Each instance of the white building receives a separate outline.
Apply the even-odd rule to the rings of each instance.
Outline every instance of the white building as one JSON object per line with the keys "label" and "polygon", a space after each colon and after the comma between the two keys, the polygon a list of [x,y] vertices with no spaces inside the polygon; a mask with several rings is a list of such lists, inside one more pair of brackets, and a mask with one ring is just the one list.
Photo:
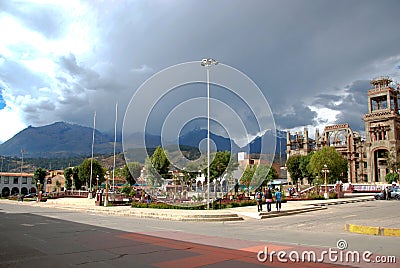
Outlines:
{"label": "white building", "polygon": [[37,193],[37,186],[33,178],[34,174],[32,173],[16,173],[4,172],[0,172],[0,191],[2,198],[10,195],[19,194],[23,194],[25,195],[31,193]]}

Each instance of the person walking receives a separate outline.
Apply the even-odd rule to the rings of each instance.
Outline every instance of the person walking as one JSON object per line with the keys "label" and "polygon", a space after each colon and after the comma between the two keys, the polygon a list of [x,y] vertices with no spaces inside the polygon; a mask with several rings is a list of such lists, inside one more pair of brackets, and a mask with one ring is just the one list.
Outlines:
{"label": "person walking", "polygon": [[277,189],[274,195],[275,195],[276,206],[277,212],[280,212],[281,208],[281,202],[282,194],[279,189]]}
{"label": "person walking", "polygon": [[262,200],[263,194],[261,190],[262,189],[258,189],[256,193],[256,199],[258,212],[262,211]]}
{"label": "person walking", "polygon": [[272,197],[273,199],[272,193],[270,188],[268,187],[267,191],[266,192],[265,196],[267,207],[267,211],[269,212],[271,211]]}
{"label": "person walking", "polygon": [[386,190],[386,200],[390,200],[391,198],[391,192],[389,187],[387,185],[385,192]]}

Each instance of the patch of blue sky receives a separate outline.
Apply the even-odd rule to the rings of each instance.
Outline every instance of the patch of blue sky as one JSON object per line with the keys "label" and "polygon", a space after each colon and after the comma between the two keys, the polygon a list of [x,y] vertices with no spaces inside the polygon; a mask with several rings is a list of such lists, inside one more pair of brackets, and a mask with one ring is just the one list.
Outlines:
{"label": "patch of blue sky", "polygon": [[2,93],[0,90],[0,110],[4,108],[6,105],[2,95]]}

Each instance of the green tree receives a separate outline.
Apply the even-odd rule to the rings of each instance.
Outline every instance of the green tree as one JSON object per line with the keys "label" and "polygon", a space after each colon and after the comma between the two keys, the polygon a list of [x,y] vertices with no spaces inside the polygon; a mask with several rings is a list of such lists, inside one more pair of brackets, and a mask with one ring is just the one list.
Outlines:
{"label": "green tree", "polygon": [[267,177],[271,169],[272,168],[268,165],[264,164],[259,164],[259,165],[255,167],[255,170],[252,183],[251,184],[255,186],[263,185],[263,186],[267,185],[268,181]]}
{"label": "green tree", "polygon": [[400,155],[395,156],[397,155],[393,149],[389,154],[389,151],[386,155],[386,159],[388,166],[392,173],[397,173],[398,175],[400,168]]}
{"label": "green tree", "polygon": [[313,173],[309,166],[310,161],[312,156],[313,156],[314,152],[311,152],[305,156],[301,156],[300,159],[300,164],[299,166],[302,178],[307,178],[307,179],[310,184],[314,177]]}
{"label": "green tree", "polygon": [[290,156],[286,163],[287,169],[292,179],[294,184],[297,184],[298,180],[302,178],[302,171],[300,167],[301,159],[302,157],[299,155],[293,155],[295,156]]}
{"label": "green tree", "polygon": [[85,159],[82,163],[78,168],[78,172],[79,180],[88,186],[88,188],[92,188],[91,187],[96,185],[97,183],[97,179],[96,181],[97,175],[99,178],[99,184],[101,184],[104,180],[105,170],[99,162],[95,159],[93,159],[92,180],[92,185],[88,185],[90,184],[91,163],[91,159]]}
{"label": "green tree", "polygon": [[[230,162],[231,158],[230,152],[228,151],[223,152],[219,151],[220,152],[213,153],[212,158],[213,156],[213,160],[210,166],[210,181],[212,181],[217,178],[222,177],[223,174],[228,171],[227,169]],[[206,174],[206,178],[207,176],[207,166],[206,164],[203,170],[203,174]],[[231,168],[233,167],[233,163],[230,167]]]}
{"label": "green tree", "polygon": [[391,173],[386,174],[385,180],[390,184],[393,184],[391,183],[395,182],[399,181],[399,175],[400,174],[396,173],[391,172]]}
{"label": "green tree", "polygon": [[146,182],[148,186],[158,187],[162,185],[162,178],[161,176],[154,167],[150,158],[148,156],[145,160],[146,179]]}
{"label": "green tree", "polygon": [[131,185],[124,185],[121,191],[121,193],[123,193],[129,196],[130,196],[134,195],[134,191]]}
{"label": "green tree", "polygon": [[318,175],[321,179],[325,176],[322,171],[325,164],[329,170],[327,181],[329,183],[335,183],[337,179],[341,179],[343,175],[347,170],[348,163],[346,159],[338,152],[333,148],[329,146],[325,146],[320,150],[313,155],[310,160],[309,167],[312,171],[314,175]]}
{"label": "green tree", "polygon": [[58,179],[55,184],[57,191],[58,193],[61,187],[61,183]]}
{"label": "green tree", "polygon": [[139,177],[140,177],[142,166],[139,162],[129,162],[122,168],[121,175],[124,179],[125,178],[130,185],[134,185],[136,183],[136,179]]}
{"label": "green tree", "polygon": [[279,179],[279,175],[275,168],[271,167],[268,173],[265,182],[264,180],[265,184],[264,186],[268,184],[268,182]]}
{"label": "green tree", "polygon": [[[238,169],[239,165],[236,159],[233,155],[230,155],[230,160],[226,169],[227,176],[228,178],[232,178],[233,174],[234,171]],[[229,152],[228,152],[229,154],[231,153]]]}
{"label": "green tree", "polygon": [[188,162],[184,169],[183,168],[182,172],[184,175],[183,179],[186,185],[190,187],[191,189],[192,185],[192,184],[198,175],[201,168],[200,169],[200,164],[196,161],[190,161],[192,162]]}
{"label": "green tree", "polygon": [[47,171],[45,169],[38,167],[34,172],[34,178],[36,185],[39,181],[40,185],[39,188],[42,189],[43,189],[44,181],[47,174]]}
{"label": "green tree", "polygon": [[72,181],[71,177],[73,176],[73,168],[69,168],[71,167],[64,169],[65,186],[67,189],[71,189],[72,187]]}
{"label": "green tree", "polygon": [[153,154],[150,159],[153,167],[161,177],[165,179],[169,179],[171,178],[171,174],[169,173],[170,163],[170,162],[167,157],[166,153],[162,147],[158,146]]}
{"label": "green tree", "polygon": [[[73,168],[72,167],[72,171],[73,187],[75,189],[79,189],[77,190],[81,189],[81,188],[84,183],[81,179],[80,181],[79,174],[79,168],[77,167]],[[72,189],[72,184],[71,187]]]}
{"label": "green tree", "polygon": [[244,185],[245,185],[248,190],[249,194],[250,192],[250,185],[254,175],[256,168],[256,166],[252,165],[248,165],[244,171],[241,178],[240,179],[240,183]]}

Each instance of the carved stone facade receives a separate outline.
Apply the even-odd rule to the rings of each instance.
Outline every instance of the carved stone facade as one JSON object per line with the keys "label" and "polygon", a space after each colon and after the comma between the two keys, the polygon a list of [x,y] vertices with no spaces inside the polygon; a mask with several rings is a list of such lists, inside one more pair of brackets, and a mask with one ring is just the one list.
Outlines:
{"label": "carved stone facade", "polygon": [[365,124],[366,136],[365,140],[362,140],[360,134],[352,130],[348,124],[341,124],[326,126],[321,136],[317,128],[314,140],[309,138],[307,129],[302,133],[296,133],[293,138],[288,130],[287,136],[287,157],[295,155],[307,155],[309,152],[319,150],[324,146],[332,146],[346,158],[349,162],[347,173],[343,176],[350,182],[384,182],[388,171],[387,160],[388,155],[395,158],[400,152],[400,119],[399,102],[398,98],[400,97],[399,88],[396,89],[390,86],[392,82],[388,77],[381,77],[370,81],[373,88],[368,91],[368,113],[363,116]]}
{"label": "carved stone facade", "polygon": [[371,81],[373,88],[368,91],[368,114],[365,114],[363,118],[365,123],[366,136],[365,143],[366,159],[368,168],[366,173],[369,182],[385,181],[385,177],[388,171],[387,162],[387,156],[396,157],[399,153],[400,132],[399,97],[399,90],[389,85],[393,82],[387,77],[381,77]]}

